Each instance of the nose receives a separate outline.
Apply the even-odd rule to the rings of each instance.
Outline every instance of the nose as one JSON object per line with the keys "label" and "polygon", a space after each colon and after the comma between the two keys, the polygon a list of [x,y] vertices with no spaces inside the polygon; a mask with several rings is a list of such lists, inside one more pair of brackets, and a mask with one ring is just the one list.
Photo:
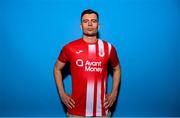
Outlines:
{"label": "nose", "polygon": [[92,26],[92,22],[90,20],[88,23],[88,26]]}

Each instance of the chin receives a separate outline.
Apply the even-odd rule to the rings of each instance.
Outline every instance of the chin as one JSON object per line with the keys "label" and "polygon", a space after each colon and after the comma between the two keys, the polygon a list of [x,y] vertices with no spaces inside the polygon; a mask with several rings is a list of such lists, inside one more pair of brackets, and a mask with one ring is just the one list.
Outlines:
{"label": "chin", "polygon": [[87,33],[83,35],[90,36],[96,36],[97,34],[98,33],[94,34],[90,34]]}
{"label": "chin", "polygon": [[85,32],[87,33],[83,33],[84,35],[89,36],[96,36],[98,34],[96,33],[89,33]]}

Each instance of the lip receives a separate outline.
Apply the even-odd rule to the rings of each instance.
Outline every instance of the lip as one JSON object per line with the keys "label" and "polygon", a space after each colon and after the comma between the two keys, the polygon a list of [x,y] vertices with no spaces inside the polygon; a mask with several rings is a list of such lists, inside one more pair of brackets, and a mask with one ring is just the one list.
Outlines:
{"label": "lip", "polygon": [[93,28],[87,28],[88,31],[93,31]]}

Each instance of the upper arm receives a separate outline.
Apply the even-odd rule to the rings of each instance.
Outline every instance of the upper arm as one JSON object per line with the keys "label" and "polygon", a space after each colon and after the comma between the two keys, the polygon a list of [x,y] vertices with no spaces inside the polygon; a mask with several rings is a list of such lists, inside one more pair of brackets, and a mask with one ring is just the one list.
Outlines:
{"label": "upper arm", "polygon": [[113,67],[114,72],[115,71],[119,71],[120,73],[120,65],[118,64],[117,66]]}
{"label": "upper arm", "polygon": [[114,46],[112,46],[109,59],[110,62],[112,67],[116,69],[117,68],[119,67],[119,60],[116,50]]}
{"label": "upper arm", "polygon": [[54,66],[54,70],[61,70],[65,65],[65,63],[59,60],[57,60]]}

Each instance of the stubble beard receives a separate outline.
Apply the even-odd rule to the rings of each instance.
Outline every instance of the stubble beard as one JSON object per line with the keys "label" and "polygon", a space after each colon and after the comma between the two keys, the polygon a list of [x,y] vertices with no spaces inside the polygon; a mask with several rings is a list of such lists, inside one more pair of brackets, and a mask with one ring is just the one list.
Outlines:
{"label": "stubble beard", "polygon": [[90,37],[97,36],[97,33],[90,34],[86,33],[83,33],[83,35]]}
{"label": "stubble beard", "polygon": [[97,31],[92,33],[83,32],[83,35],[90,37],[97,36],[98,32]]}

